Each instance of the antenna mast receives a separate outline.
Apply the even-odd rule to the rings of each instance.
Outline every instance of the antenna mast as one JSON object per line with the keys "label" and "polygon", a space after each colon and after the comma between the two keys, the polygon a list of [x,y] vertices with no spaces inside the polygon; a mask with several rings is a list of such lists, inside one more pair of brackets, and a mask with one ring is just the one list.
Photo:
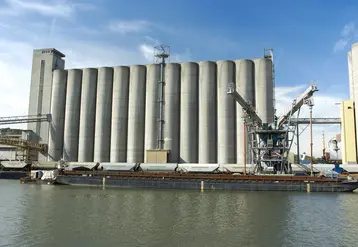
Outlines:
{"label": "antenna mast", "polygon": [[159,91],[158,98],[159,107],[158,126],[158,130],[157,147],[159,150],[163,149],[164,143],[163,133],[164,117],[164,97],[165,75],[165,69],[166,61],[169,60],[170,54],[170,48],[168,45],[160,44],[162,45],[155,46],[154,49],[154,53],[155,63],[160,64],[160,79],[158,83],[158,93]]}

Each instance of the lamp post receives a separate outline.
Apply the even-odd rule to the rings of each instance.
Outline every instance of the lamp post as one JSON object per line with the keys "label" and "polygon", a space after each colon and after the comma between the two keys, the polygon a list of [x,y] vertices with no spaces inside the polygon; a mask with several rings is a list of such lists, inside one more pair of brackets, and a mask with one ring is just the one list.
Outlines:
{"label": "lamp post", "polygon": [[313,139],[312,135],[313,137],[312,128],[312,106],[314,105],[309,105],[310,113],[310,162],[311,176],[313,176],[313,140],[311,139]]}
{"label": "lamp post", "polygon": [[247,153],[246,147],[247,143],[246,130],[246,126],[245,121],[244,119],[243,124],[244,132],[243,130],[244,136],[244,173],[245,177],[247,175],[246,170],[246,165],[247,161],[246,163],[247,158],[246,158],[247,156],[246,151]]}
{"label": "lamp post", "polygon": [[308,105],[309,106],[310,114],[310,164],[311,176],[313,176],[313,141],[312,124],[312,109],[314,105],[314,103],[313,98],[308,98],[304,100],[304,104]]}

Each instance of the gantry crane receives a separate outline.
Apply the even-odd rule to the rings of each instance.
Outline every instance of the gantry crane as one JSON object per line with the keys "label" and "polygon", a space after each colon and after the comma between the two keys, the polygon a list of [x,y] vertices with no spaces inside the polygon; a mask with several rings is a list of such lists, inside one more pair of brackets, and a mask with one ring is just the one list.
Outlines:
{"label": "gantry crane", "polygon": [[[17,147],[16,155],[18,159],[23,161],[30,162],[34,160],[36,156],[36,152],[47,153],[47,145],[38,143],[38,142],[26,140],[10,137],[0,135],[0,144],[5,145]],[[37,115],[16,116],[8,117],[0,117],[0,125],[15,124],[23,123],[44,122],[51,122],[52,118],[51,119],[51,114],[41,114]]]}
{"label": "gantry crane", "polygon": [[294,135],[295,127],[290,125],[290,120],[294,113],[301,111],[299,110],[307,100],[311,98],[314,92],[319,91],[315,85],[311,85],[304,93],[294,100],[292,106],[278,119],[278,125],[271,126],[270,123],[264,123],[257,113],[253,106],[247,101],[236,91],[235,84],[231,82],[228,85],[228,89],[227,93],[233,97],[242,108],[244,112],[244,121],[250,142],[249,149],[254,167],[254,173],[258,174],[263,173],[277,173],[286,174],[291,172],[290,164],[288,162],[288,154],[292,144]]}

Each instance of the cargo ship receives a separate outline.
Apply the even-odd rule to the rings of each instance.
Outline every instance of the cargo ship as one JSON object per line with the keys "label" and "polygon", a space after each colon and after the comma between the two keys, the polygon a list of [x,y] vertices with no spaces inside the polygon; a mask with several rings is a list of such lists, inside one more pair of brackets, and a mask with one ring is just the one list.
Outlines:
{"label": "cargo ship", "polygon": [[285,191],[308,192],[352,192],[358,188],[358,181],[353,179],[341,178],[332,178],[312,176],[267,175],[251,175],[215,174],[164,173],[136,172],[125,172],[87,171],[61,171],[56,178],[53,184],[62,185],[70,185],[106,187],[125,188],[162,189],[173,189],[196,190],[204,191],[207,190],[247,191]]}

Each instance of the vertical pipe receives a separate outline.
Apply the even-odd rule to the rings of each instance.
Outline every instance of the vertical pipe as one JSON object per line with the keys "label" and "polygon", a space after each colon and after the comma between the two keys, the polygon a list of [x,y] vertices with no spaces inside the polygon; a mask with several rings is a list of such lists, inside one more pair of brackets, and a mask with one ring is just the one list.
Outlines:
{"label": "vertical pipe", "polygon": [[297,141],[297,160],[299,166],[300,163],[300,152],[299,145],[300,147],[299,142],[299,124],[297,123],[296,129],[296,133],[297,139],[296,137]]}
{"label": "vertical pipe", "polygon": [[313,147],[312,132],[312,106],[310,106],[310,155],[311,171],[311,176],[313,176]]}
{"label": "vertical pipe", "polygon": [[247,159],[246,156],[247,158],[246,150],[247,152],[246,146],[247,148],[247,140],[246,125],[244,121],[243,123],[243,127],[244,143],[244,148],[243,146],[244,152],[244,175],[246,175],[246,167]]}
{"label": "vertical pipe", "polygon": [[158,133],[158,143],[157,145],[158,149],[163,149],[164,142],[163,133],[164,117],[163,119],[164,107],[164,87],[165,81],[164,83],[165,63],[165,59],[163,56],[160,66],[160,81],[158,82],[159,92],[159,97],[158,101],[159,105],[159,115],[158,126],[159,124]]}

